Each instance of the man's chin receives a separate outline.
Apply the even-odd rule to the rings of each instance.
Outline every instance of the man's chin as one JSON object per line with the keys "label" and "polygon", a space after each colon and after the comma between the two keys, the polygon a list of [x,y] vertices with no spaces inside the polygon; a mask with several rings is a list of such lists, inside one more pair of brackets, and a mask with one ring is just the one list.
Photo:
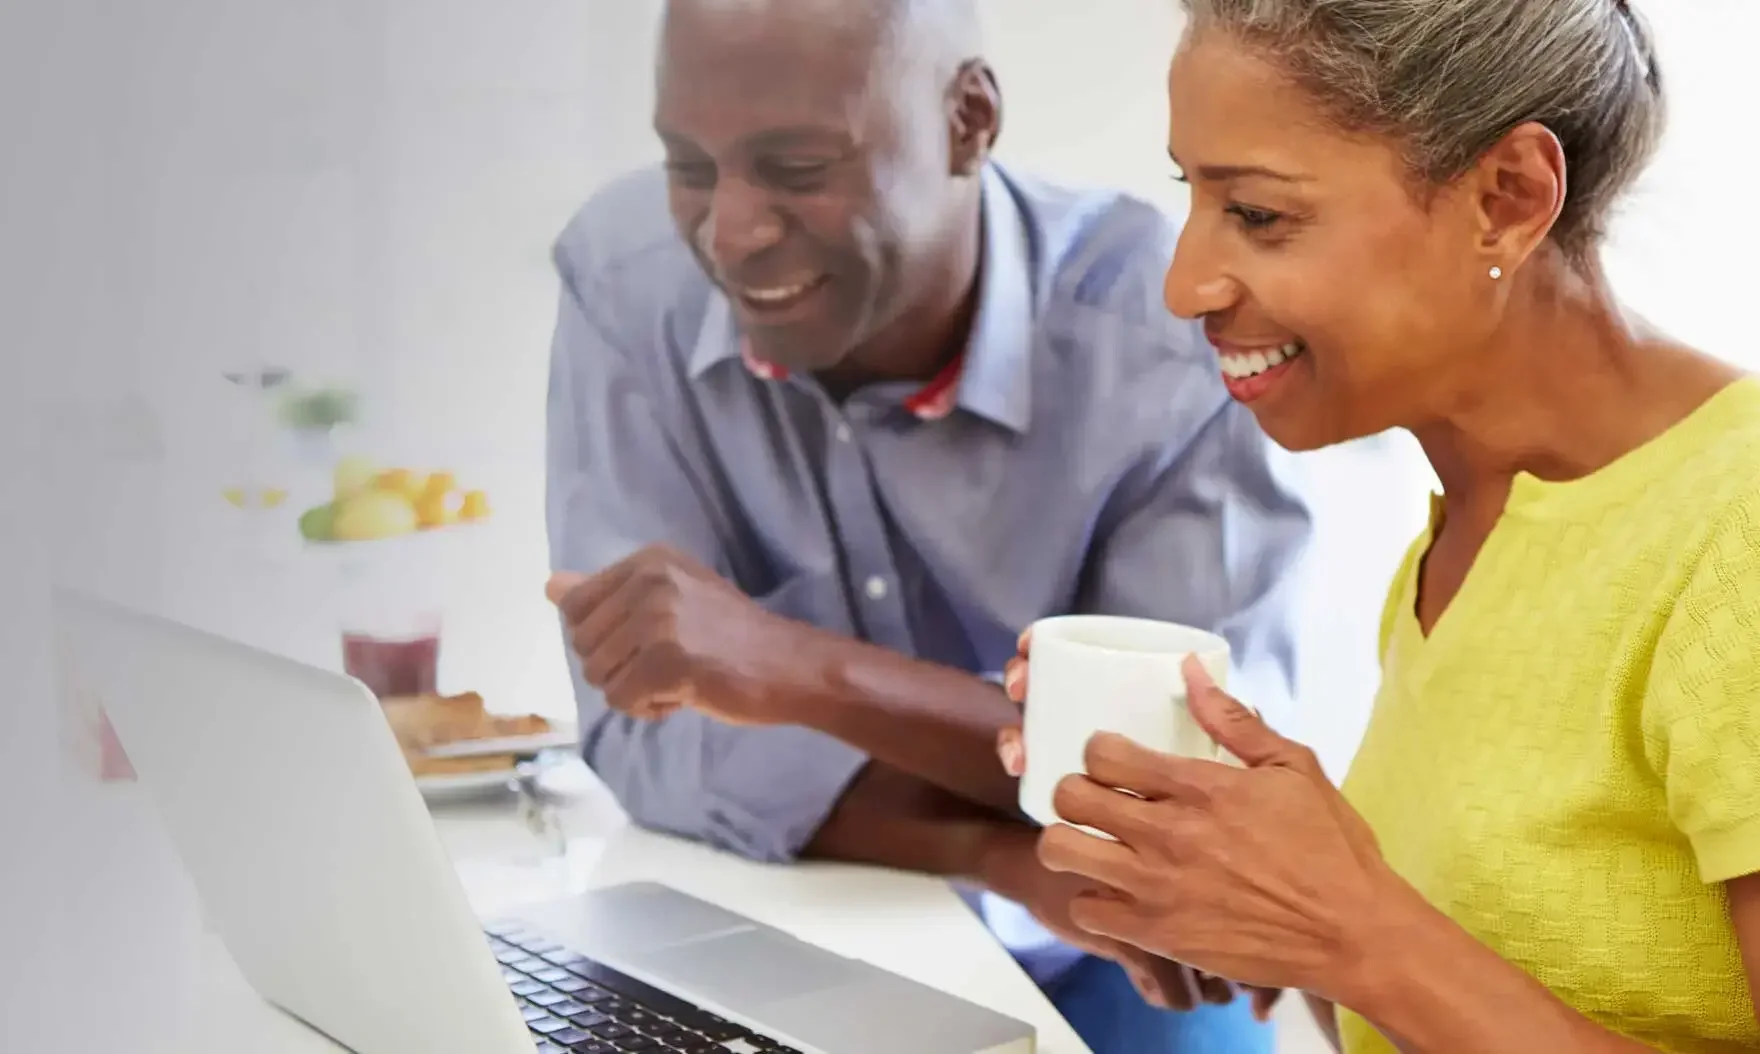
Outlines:
{"label": "man's chin", "polygon": [[751,356],[766,365],[791,373],[815,373],[829,370],[844,360],[845,354],[842,340],[818,340],[806,337],[783,340],[766,340],[754,334],[748,338]]}

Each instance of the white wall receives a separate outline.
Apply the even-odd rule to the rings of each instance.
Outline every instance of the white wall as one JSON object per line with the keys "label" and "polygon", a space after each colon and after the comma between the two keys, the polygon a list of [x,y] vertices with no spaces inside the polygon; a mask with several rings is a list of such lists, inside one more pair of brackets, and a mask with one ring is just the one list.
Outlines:
{"label": "white wall", "polygon": [[[41,148],[66,167],[58,197],[28,212],[45,232],[37,343],[62,366],[58,487],[62,570],[122,582],[212,620],[304,642],[287,648],[320,660],[330,654],[324,575],[226,562],[214,482],[239,451],[217,439],[219,367],[249,355],[366,385],[376,425],[361,443],[390,460],[450,466],[487,484],[499,510],[497,532],[454,553],[439,579],[454,601],[446,678],[507,705],[567,712],[567,689],[557,637],[542,601],[541,401],[555,290],[546,248],[571,209],[606,177],[658,154],[648,129],[655,0],[524,0],[496,7],[456,0],[319,0],[291,6],[262,0],[180,0],[150,7],[62,6],[52,122],[35,110]],[[1760,5],[1750,0],[1650,0],[1677,102],[1669,147],[1617,233],[1612,270],[1635,304],[1678,333],[1739,361],[1760,361],[1745,308],[1757,272],[1748,254],[1760,231],[1744,187],[1757,162],[1745,45],[1760,37]],[[1004,158],[1062,180],[1125,186],[1176,211],[1184,206],[1164,158],[1163,67],[1179,28],[1173,0],[985,0],[990,49],[1007,97]],[[1341,450],[1313,459],[1328,522],[1309,616],[1323,647],[1317,685],[1285,723],[1339,765],[1349,755],[1374,678],[1368,638],[1382,583],[1417,521],[1426,474],[1405,442]],[[94,484],[94,447],[113,432],[137,457]],[[145,428],[164,444],[166,472],[154,467],[130,393],[145,395]]]}

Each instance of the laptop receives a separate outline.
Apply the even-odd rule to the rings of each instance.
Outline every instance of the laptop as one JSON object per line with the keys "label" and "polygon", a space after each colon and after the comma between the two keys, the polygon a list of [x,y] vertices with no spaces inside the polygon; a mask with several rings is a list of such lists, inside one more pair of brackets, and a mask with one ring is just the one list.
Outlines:
{"label": "laptop", "polygon": [[855,959],[851,960],[660,884],[638,883],[606,888],[508,920],[475,917],[377,701],[360,682],[68,590],[56,594],[55,628],[64,663],[100,699],[146,793],[152,799],[217,932],[248,981],[265,999],[356,1054],[552,1054],[809,1052],[813,1054],[1032,1054],[1036,1040],[1031,1026]]}

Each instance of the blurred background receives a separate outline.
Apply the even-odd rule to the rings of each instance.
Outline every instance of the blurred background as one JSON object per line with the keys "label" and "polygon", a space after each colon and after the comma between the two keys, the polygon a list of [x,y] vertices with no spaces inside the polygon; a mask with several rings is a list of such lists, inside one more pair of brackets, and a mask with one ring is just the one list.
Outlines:
{"label": "blurred background", "polygon": [[[511,4],[386,0],[184,0],[154,5],[68,3],[33,11],[8,73],[34,87],[14,97],[8,156],[36,161],[10,173],[8,237],[30,252],[9,283],[21,306],[17,347],[52,374],[35,479],[55,572],[313,662],[340,664],[342,630],[378,628],[392,636],[443,626],[436,673],[441,691],[480,691],[493,709],[572,715],[560,638],[543,597],[542,408],[556,285],[547,250],[570,213],[604,180],[659,156],[648,126],[656,0],[516,0]],[[1610,263],[1632,303],[1678,335],[1745,364],[1760,358],[1744,305],[1757,273],[1750,256],[1760,230],[1742,185],[1760,155],[1729,115],[1753,110],[1745,57],[1760,34],[1760,5],[1750,0],[1675,0],[1648,4],[1676,104],[1667,149],[1620,224]],[[1009,111],[999,155],[1023,168],[1077,183],[1122,185],[1178,213],[1184,202],[1165,161],[1163,70],[1179,26],[1173,0],[988,0],[987,33]],[[1317,659],[1301,707],[1278,721],[1343,770],[1374,687],[1372,643],[1382,584],[1422,518],[1429,474],[1402,435],[1306,458],[1323,483],[1327,518],[1306,618]],[[386,475],[418,505],[431,487],[444,529],[378,542],[308,545],[301,527],[352,484]]]}

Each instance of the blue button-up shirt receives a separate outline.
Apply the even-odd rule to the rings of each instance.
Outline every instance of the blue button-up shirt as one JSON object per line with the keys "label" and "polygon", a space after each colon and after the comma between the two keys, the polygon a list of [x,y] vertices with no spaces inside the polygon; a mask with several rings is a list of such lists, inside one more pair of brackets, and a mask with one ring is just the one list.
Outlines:
{"label": "blue button-up shirt", "polygon": [[[1226,392],[1202,330],[1167,313],[1160,289],[1178,229],[1152,206],[1116,193],[1076,193],[1030,181],[993,164],[984,176],[982,294],[951,413],[927,420],[904,409],[915,385],[877,384],[834,402],[808,377],[765,378],[744,367],[734,317],[679,238],[668,214],[663,173],[632,174],[597,194],[568,225],[553,254],[563,283],[549,391],[548,528],[554,568],[596,572],[649,543],[666,542],[701,559],[771,611],[982,676],[997,676],[1023,628],[1041,617],[1079,611],[1150,616],[1218,630],[1232,643],[1237,693],[1272,714],[1292,694],[1296,665],[1288,592],[1311,526],[1286,460]],[[866,759],[852,747],[805,727],[729,727],[687,710],[655,723],[611,712],[575,669],[585,758],[637,822],[764,860],[790,859],[810,838]],[[988,897],[982,909],[992,926],[1042,981],[1075,958],[1010,904]]]}

